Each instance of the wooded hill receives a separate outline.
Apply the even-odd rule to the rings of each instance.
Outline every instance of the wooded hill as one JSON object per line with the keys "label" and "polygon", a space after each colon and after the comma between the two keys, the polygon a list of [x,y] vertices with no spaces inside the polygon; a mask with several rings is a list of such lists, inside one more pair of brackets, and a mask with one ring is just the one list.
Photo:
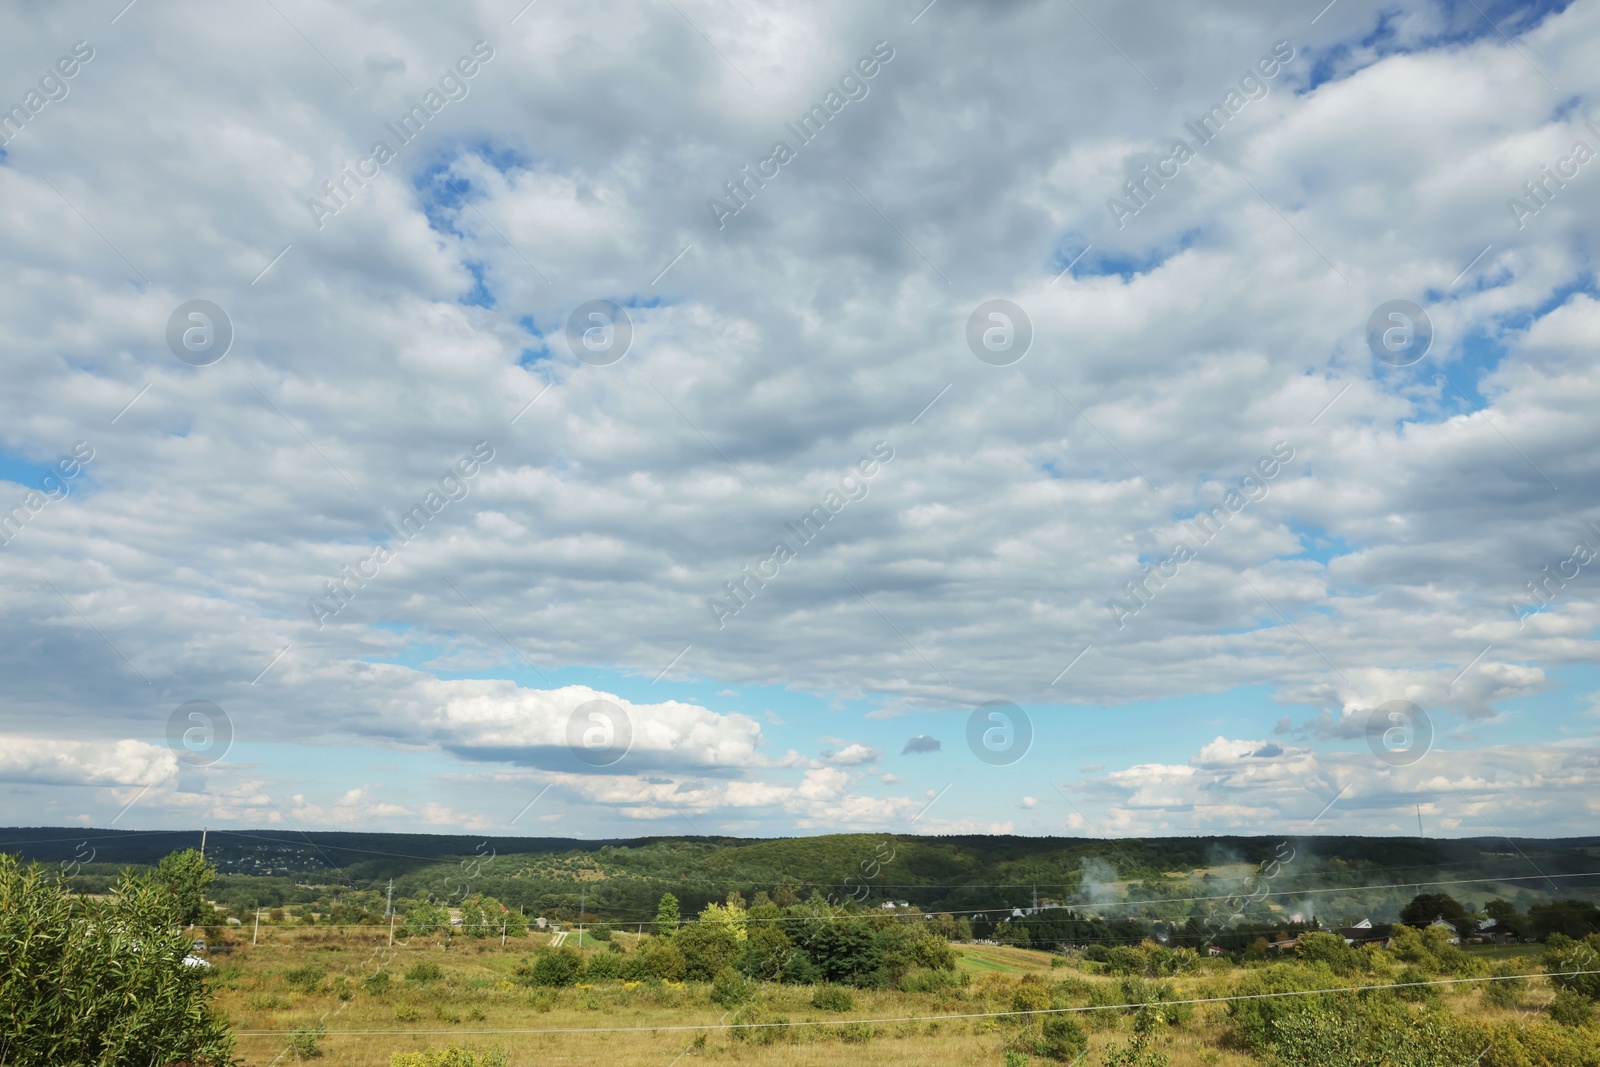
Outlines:
{"label": "wooded hill", "polygon": [[[1437,889],[1474,904],[1498,897],[1528,904],[1600,896],[1600,837],[1562,839],[1338,837],[1198,837],[1106,839],[969,835],[927,836],[848,834],[793,838],[653,837],[609,840],[374,833],[212,830],[205,851],[220,870],[214,898],[234,909],[316,903],[326,916],[338,904],[353,923],[377,910],[392,877],[396,900],[461,898],[470,893],[492,896],[531,915],[587,912],[617,923],[650,922],[662,892],[674,892],[689,915],[732,892],[812,894],[873,905],[902,900],[918,910],[1000,914],[1036,901],[1078,905],[1106,918],[1132,917],[1178,923],[1239,896],[1267,892],[1251,905],[1262,915],[1389,918],[1417,892]],[[200,833],[26,827],[0,830],[0,850],[64,868],[78,887],[94,891],[123,865],[151,866],[165,853],[199,845]]]}

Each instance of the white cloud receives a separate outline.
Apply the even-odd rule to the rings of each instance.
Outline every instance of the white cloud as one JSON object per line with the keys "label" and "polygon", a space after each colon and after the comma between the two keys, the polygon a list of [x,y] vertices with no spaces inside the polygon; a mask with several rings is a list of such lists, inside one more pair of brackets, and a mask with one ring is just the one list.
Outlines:
{"label": "white cloud", "polygon": [[[757,812],[778,830],[835,819],[898,818],[902,803],[851,792],[878,749],[856,740],[811,766],[765,736],[808,714],[731,711],[538,679],[581,666],[663,686],[692,679],[734,706],[761,685],[870,708],[869,722],[1008,699],[1107,708],[1231,689],[1269,691],[1291,712],[1271,758],[1223,744],[1192,765],[1138,757],[1105,779],[1128,797],[1119,819],[1246,827],[1280,818],[1267,798],[1297,775],[1345,773],[1334,752],[1384,700],[1413,699],[1448,730],[1550,697],[1593,658],[1600,585],[1587,569],[1520,624],[1508,605],[1584,534],[1600,475],[1593,248],[1600,244],[1600,163],[1590,163],[1519,229],[1505,203],[1600,116],[1597,0],[1503,17],[1505,40],[1464,7],[1346,0],[1293,33],[1298,54],[1272,86],[1120,230],[1105,204],[1284,32],[1277,4],[1183,5],[1158,22],[1113,4],[1095,15],[1119,55],[1060,4],[939,5],[902,32],[862,5],[705,10],[694,18],[715,49],[672,10],[628,0],[504,13],[406,4],[303,10],[292,31],[264,8],[217,26],[148,4],[95,31],[96,59],[4,149],[0,324],[10,388],[0,395],[0,454],[23,465],[50,463],[84,439],[96,455],[69,495],[33,516],[0,554],[0,665],[9,681],[0,731],[53,741],[0,754],[0,776],[49,789],[138,789],[178,773],[157,745],[179,691],[221,703],[251,741],[445,750],[469,763],[540,766],[592,806],[573,826],[678,816],[637,777],[657,773],[690,802]],[[852,105],[721,230],[704,205],[860,54],[887,34],[896,54]],[[414,143],[319,230],[305,203],[480,38],[496,55]],[[1121,629],[1106,605],[1279,440],[1296,458]],[[469,803],[369,797],[359,774],[319,771],[313,788],[281,766],[249,772],[272,796],[298,791],[329,826],[364,810],[473,826]],[[1437,333],[1429,359],[1408,370],[1376,364],[1365,346],[1367,316],[1396,297],[1427,302]],[[1028,309],[1034,348],[1012,368],[979,365],[962,335],[973,306],[1001,294]],[[28,71],[87,33],[69,10],[25,5],[0,15],[0,56]],[[617,769],[573,767],[565,721],[591,696],[627,709],[634,747]],[[569,352],[563,326],[578,304],[602,297],[628,304],[634,343],[616,365],[592,367]],[[198,295],[226,307],[237,338],[223,361],[197,369],[165,350],[168,316]],[[383,531],[480,439],[495,455],[409,544]],[[881,440],[896,453],[803,548],[788,529]],[[151,784],[150,797],[187,820],[212,803],[244,820],[282,815],[213,778],[203,794]],[[396,551],[370,578],[342,579],[348,604],[319,627],[307,606],[384,536]],[[920,770],[963,750],[917,734],[902,768]],[[738,580],[749,605],[719,628],[704,602]],[[745,578],[783,537],[798,551],[774,578]],[[1574,755],[1551,780],[1594,784]],[[33,793],[18,793],[9,820],[34,818]],[[1228,737],[1264,732],[1228,718]]]}
{"label": "white cloud", "polygon": [[0,738],[0,781],[61,785],[126,786],[151,786],[175,781],[179,763],[172,751],[167,748],[129,739],[114,741],[65,741],[54,739],[8,735]]}

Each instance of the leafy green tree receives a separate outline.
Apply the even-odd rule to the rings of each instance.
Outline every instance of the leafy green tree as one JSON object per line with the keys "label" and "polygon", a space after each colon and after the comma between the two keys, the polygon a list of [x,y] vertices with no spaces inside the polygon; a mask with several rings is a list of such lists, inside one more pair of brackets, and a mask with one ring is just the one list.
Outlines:
{"label": "leafy green tree", "polygon": [[1400,910],[1400,921],[1411,926],[1422,927],[1426,926],[1437,918],[1442,918],[1459,929],[1467,916],[1462,905],[1446,894],[1419,894]]}
{"label": "leafy green tree", "polygon": [[450,918],[448,910],[442,906],[425,901],[418,901],[406,911],[402,930],[403,936],[410,937],[448,936],[450,932]]}
{"label": "leafy green tree", "polygon": [[672,939],[672,943],[683,955],[686,977],[694,981],[711,981],[721,970],[732,967],[740,958],[741,946],[730,925],[712,922],[689,923],[681,928]]}
{"label": "leafy green tree", "polygon": [[658,905],[658,909],[654,927],[654,931],[657,936],[663,938],[670,938],[674,936],[680,925],[680,919],[679,900],[670,891],[663,894]]}
{"label": "leafy green tree", "polygon": [[177,904],[167,885],[148,875],[124,874],[110,899],[71,898],[59,881],[35,865],[23,866],[12,855],[0,854],[0,1055],[8,1065],[46,1065],[201,1064],[219,1067],[232,1063],[233,1044],[223,1020],[212,1007],[204,969],[183,964],[191,939],[183,932]]}
{"label": "leafy green tree", "polygon": [[[742,904],[742,898],[736,893],[729,893],[730,903],[726,906],[710,903],[700,912],[699,922],[703,924],[713,924],[727,928],[739,942],[747,938],[747,913]],[[741,902],[739,907],[730,902],[737,897]]]}
{"label": "leafy green tree", "polygon": [[1576,940],[1584,938],[1592,931],[1600,929],[1600,907],[1589,901],[1570,899],[1544,904],[1534,904],[1529,909],[1526,924],[1534,937],[1547,938],[1559,933]]}
{"label": "leafy green tree", "polygon": [[1487,902],[1482,912],[1489,918],[1496,920],[1497,927],[1516,936],[1522,936],[1524,921],[1515,904],[1499,898]]}
{"label": "leafy green tree", "polygon": [[216,869],[197,849],[186,849],[168,854],[159,861],[156,878],[175,898],[180,922],[185,925],[192,925],[200,919],[207,906],[205,897],[206,891],[216,878]]}
{"label": "leafy green tree", "polygon": [[503,931],[507,937],[524,937],[527,933],[526,919],[519,912],[513,911],[493,897],[474,894],[463,899],[461,905],[463,933],[476,938],[499,937]]}
{"label": "leafy green tree", "polygon": [[745,943],[740,968],[746,975],[761,980],[775,981],[780,978],[785,961],[793,950],[793,942],[777,923],[761,923],[751,930]]}

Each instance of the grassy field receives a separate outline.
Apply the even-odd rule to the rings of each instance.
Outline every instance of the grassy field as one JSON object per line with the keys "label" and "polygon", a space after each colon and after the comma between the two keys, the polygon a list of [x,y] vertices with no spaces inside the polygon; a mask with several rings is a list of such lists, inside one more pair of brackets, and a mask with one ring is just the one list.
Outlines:
{"label": "grassy field", "polygon": [[[511,1064],[667,1065],[700,1061],[764,1065],[901,1064],[1000,1064],[1006,1041],[1022,1025],[1014,1018],[982,1017],[983,1013],[1014,1010],[1024,984],[1040,989],[1068,978],[1082,1003],[1122,1003],[1119,979],[1096,973],[1097,965],[1053,966],[1051,954],[1001,946],[960,946],[958,968],[971,976],[967,988],[926,994],[855,990],[852,1010],[836,1014],[812,1008],[810,986],[762,986],[753,1021],[805,1024],[737,1033],[726,1027],[744,1018],[714,1003],[706,983],[613,983],[554,990],[525,986],[515,973],[552,935],[535,933],[501,947],[497,939],[413,942],[388,948],[385,930],[263,929],[261,945],[240,944],[214,956],[217,1003],[238,1033],[238,1053],[246,1064],[389,1065],[392,1054],[451,1045],[504,1052]],[[1225,1004],[1200,1004],[1189,1020],[1166,1031],[1159,1044],[1174,1066],[1258,1064],[1261,1060],[1227,1044]],[[1491,1008],[1477,984],[1443,988],[1440,999],[1447,1009],[1483,1020],[1517,1021],[1521,1010],[1549,999],[1549,988],[1538,978],[1530,980],[1523,1007]],[[1102,1064],[1108,1046],[1129,1041],[1132,1018],[1122,1011],[1104,1010],[1077,1015],[1089,1031],[1090,1051],[1083,1064]],[[1244,969],[1210,960],[1198,972],[1176,978],[1171,993],[1184,999],[1233,993]],[[315,1050],[289,1041],[295,1029],[321,1026]],[[439,977],[418,982],[419,963],[436,965]],[[1519,946],[1507,946],[1494,954],[1518,956]],[[1524,970],[1538,970],[1529,957]]]}

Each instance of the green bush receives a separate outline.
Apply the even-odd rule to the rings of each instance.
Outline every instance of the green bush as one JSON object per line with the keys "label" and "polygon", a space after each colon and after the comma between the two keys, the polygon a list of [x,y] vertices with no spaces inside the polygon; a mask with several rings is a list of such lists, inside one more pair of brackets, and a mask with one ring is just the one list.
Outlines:
{"label": "green bush", "polygon": [[444,973],[437,963],[425,960],[414,963],[405,974],[406,981],[418,984],[426,984],[440,980],[444,977]]}
{"label": "green bush", "polygon": [[1110,948],[1107,952],[1105,962],[1110,973],[1117,975],[1143,975],[1146,970],[1146,956],[1140,949],[1130,946],[1118,945]]}
{"label": "green bush", "polygon": [[1571,989],[1592,1000],[1600,1000],[1600,973],[1582,974],[1573,972],[1588,971],[1600,971],[1600,934],[1589,934],[1580,943],[1558,932],[1550,935],[1546,943],[1546,951],[1543,961],[1545,970],[1553,984],[1562,989]]}
{"label": "green bush", "polygon": [[1030,1062],[1030,1057],[1024,1053],[1012,1050],[1008,1050],[1003,1053],[1002,1062],[1002,1067],[1027,1067]]}
{"label": "green bush", "polygon": [[302,967],[284,971],[284,979],[291,987],[307,993],[314,993],[320,991],[326,972],[324,968],[314,965],[307,965]]}
{"label": "green bush", "polygon": [[1312,965],[1323,964],[1334,974],[1340,976],[1351,976],[1363,970],[1366,960],[1363,950],[1347,944],[1342,937],[1332,933],[1322,932],[1311,932],[1300,936],[1295,943],[1295,956],[1303,962]]}
{"label": "green bush", "polygon": [[910,993],[935,993],[964,988],[970,983],[970,975],[963,971],[927,970],[919,969],[908,972],[900,978],[899,987],[902,991]]}
{"label": "green bush", "polygon": [[813,1007],[821,1010],[840,1013],[852,1010],[854,1003],[853,997],[848,990],[834,985],[824,984],[816,987],[811,1002]]}
{"label": "green bush", "polygon": [[755,988],[746,978],[730,967],[725,967],[715,975],[712,985],[711,999],[720,1006],[731,1009],[755,999]]}
{"label": "green bush", "polygon": [[1046,1058],[1061,1062],[1071,1062],[1077,1060],[1087,1050],[1087,1036],[1077,1020],[1069,1015],[1057,1014],[1045,1018],[1041,1026],[1041,1036],[1035,1047],[1037,1054]]}
{"label": "green bush", "polygon": [[1593,1002],[1575,989],[1559,989],[1547,1009],[1552,1020],[1564,1026],[1575,1027],[1587,1025],[1593,1019]]}
{"label": "green bush", "polygon": [[1503,962],[1493,970],[1496,980],[1484,983],[1484,1001],[1490,1005],[1503,1008],[1513,1008],[1519,1004],[1527,986],[1527,980],[1517,974],[1516,970],[1511,964]]}
{"label": "green bush", "polygon": [[[1437,1002],[1440,997],[1440,987],[1433,985],[1415,984],[1394,990],[1394,995],[1402,999],[1419,1002]],[[1431,981],[1433,977],[1425,967],[1412,965],[1403,969],[1396,978],[1397,983],[1425,983]]]}
{"label": "green bush", "polygon": [[292,1033],[288,1042],[287,1050],[301,1060],[321,1056],[320,1041],[325,1028],[320,1022],[316,1024],[298,1026]]}
{"label": "green bush", "polygon": [[390,982],[390,974],[386,971],[377,971],[366,976],[363,980],[363,987],[368,994],[376,996],[384,993],[388,990]]}
{"label": "green bush", "polygon": [[839,1038],[842,1042],[854,1044],[863,1044],[871,1040],[875,1033],[874,1029],[870,1024],[862,1022],[852,1022],[836,1028]]}
{"label": "green bush", "polygon": [[640,958],[646,972],[646,976],[666,981],[684,981],[686,977],[686,963],[684,954],[674,942],[660,941],[650,943],[644,952],[634,954]]}
{"label": "green bush", "polygon": [[416,936],[421,937],[443,936],[448,937],[450,933],[450,916],[448,910],[442,906],[423,901],[415,904],[406,912],[401,930],[402,935],[408,937]]}
{"label": "green bush", "polygon": [[614,981],[620,978],[624,959],[618,954],[611,952],[602,952],[589,957],[584,972],[585,978],[591,982]]}
{"label": "green bush", "polygon": [[686,979],[694,981],[711,981],[721,970],[734,966],[741,956],[742,949],[733,930],[728,925],[712,922],[691,922],[681,927],[672,938],[672,947],[681,952],[684,962]]}
{"label": "green bush", "polygon": [[222,1018],[212,1009],[205,969],[182,964],[193,940],[180,927],[181,916],[173,892],[152,877],[124,873],[109,899],[73,898],[53,873],[0,853],[0,1043],[6,1064],[79,1064],[106,1067],[123,1064],[231,1063],[233,1043]]}
{"label": "green bush", "polygon": [[543,951],[537,955],[531,968],[520,967],[516,970],[519,976],[537,986],[549,988],[559,988],[575,984],[584,972],[583,956],[574,948],[562,947]]}

